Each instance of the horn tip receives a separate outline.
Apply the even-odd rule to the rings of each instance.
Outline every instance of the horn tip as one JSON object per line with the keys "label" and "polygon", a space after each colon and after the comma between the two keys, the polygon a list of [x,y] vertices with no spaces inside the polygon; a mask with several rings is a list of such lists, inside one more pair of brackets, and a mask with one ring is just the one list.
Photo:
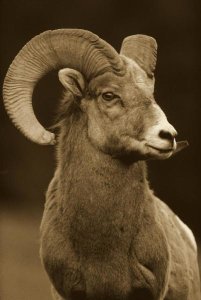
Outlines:
{"label": "horn tip", "polygon": [[45,131],[37,140],[36,142],[41,145],[55,145],[56,143],[55,134],[48,131]]}

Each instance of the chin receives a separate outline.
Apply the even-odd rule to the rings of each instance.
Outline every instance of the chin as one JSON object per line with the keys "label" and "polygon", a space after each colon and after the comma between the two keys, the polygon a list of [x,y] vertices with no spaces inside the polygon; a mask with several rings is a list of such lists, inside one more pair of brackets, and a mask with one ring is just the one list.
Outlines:
{"label": "chin", "polygon": [[149,150],[147,154],[147,157],[150,159],[163,160],[167,159],[171,157],[173,153],[173,152],[172,148],[171,150],[153,149],[154,148],[150,149]]}
{"label": "chin", "polygon": [[116,155],[114,154],[112,155],[124,161],[133,162],[140,160],[162,160],[169,159],[172,155],[174,151],[173,149],[162,149],[148,146],[143,142],[136,143],[136,140],[135,143],[135,148],[126,148],[122,149],[122,151],[116,153]]}

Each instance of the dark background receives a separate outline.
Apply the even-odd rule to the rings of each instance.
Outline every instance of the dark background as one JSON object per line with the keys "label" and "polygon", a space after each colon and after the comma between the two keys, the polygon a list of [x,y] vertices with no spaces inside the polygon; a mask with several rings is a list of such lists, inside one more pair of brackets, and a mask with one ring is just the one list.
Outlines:
{"label": "dark background", "polygon": [[[155,93],[157,101],[179,133],[178,139],[188,139],[191,146],[173,158],[166,161],[153,161],[149,163],[149,177],[156,194],[168,204],[193,231],[199,244],[201,239],[200,222],[201,197],[200,182],[200,151],[201,145],[200,136],[201,90],[200,86],[201,74],[201,51],[200,0],[116,1],[90,0],[80,1],[76,0],[66,1],[60,0],[54,1],[0,0],[0,36],[1,42],[0,57],[1,87],[5,75],[11,61],[26,42],[39,33],[49,29],[66,28],[80,28],[87,29],[97,34],[112,45],[119,51],[123,38],[128,35],[140,33],[150,35],[156,38],[159,48],[156,75],[156,84]],[[44,193],[53,174],[55,163],[53,146],[38,146],[26,140],[13,126],[5,113],[1,98],[0,109],[0,138],[1,142],[0,153],[1,157],[0,174],[1,204],[1,245],[0,249],[1,259],[0,279],[2,300],[21,300],[50,299],[48,282],[39,261],[39,226],[44,203]],[[33,102],[36,113],[39,119],[45,126],[49,126],[53,123],[54,113],[57,101],[61,93],[61,87],[55,73],[51,73],[38,84],[34,93]]]}

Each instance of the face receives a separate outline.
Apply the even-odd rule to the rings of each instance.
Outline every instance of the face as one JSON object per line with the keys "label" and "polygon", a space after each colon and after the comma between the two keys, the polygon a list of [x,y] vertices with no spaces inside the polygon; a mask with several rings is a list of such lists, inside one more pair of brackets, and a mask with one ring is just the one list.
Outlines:
{"label": "face", "polygon": [[86,98],[82,99],[81,105],[83,109],[87,114],[88,118],[88,136],[92,143],[101,150],[114,156],[124,156],[129,154],[136,155],[141,159],[155,158],[156,159],[165,159],[171,156],[175,149],[176,145],[175,139],[176,133],[175,128],[168,122],[164,113],[156,103],[153,96],[154,88],[154,79],[149,78],[145,72],[133,61],[126,59],[126,73],[122,78],[110,73],[106,73],[92,80],[89,85],[89,94]]}

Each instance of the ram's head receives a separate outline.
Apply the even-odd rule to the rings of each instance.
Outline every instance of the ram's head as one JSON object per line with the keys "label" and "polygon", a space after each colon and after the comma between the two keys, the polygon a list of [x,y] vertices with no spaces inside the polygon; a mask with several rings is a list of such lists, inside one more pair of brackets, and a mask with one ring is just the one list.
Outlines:
{"label": "ram's head", "polygon": [[29,139],[40,144],[55,144],[55,135],[44,129],[35,116],[32,106],[32,95],[34,87],[39,79],[52,69],[60,69],[59,78],[65,89],[72,93],[82,112],[87,118],[87,127],[88,137],[94,146],[111,155],[119,155],[136,154],[142,158],[155,158],[164,159],[169,157],[174,153],[184,147],[186,143],[176,143],[175,138],[177,133],[173,126],[168,122],[166,116],[154,100],[154,72],[156,61],[157,44],[153,38],[142,35],[129,36],[123,42],[120,55],[108,44],[92,33],[84,30],[77,30],[62,29],[51,31],[47,31],[33,38],[18,54],[11,65],[6,76],[4,84],[4,98],[5,106],[11,119],[20,131]]}

